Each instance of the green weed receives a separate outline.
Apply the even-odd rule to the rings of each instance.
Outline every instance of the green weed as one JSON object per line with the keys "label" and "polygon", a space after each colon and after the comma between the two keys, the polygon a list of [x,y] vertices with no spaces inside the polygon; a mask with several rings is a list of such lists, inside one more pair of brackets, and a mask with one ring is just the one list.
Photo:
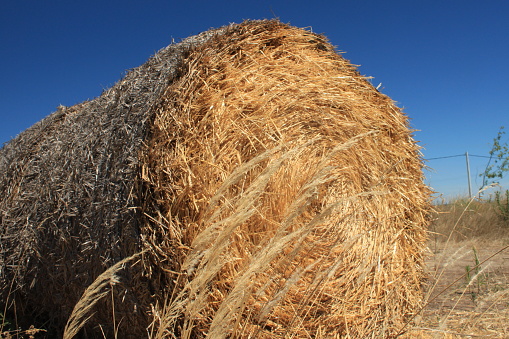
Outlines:
{"label": "green weed", "polygon": [[506,199],[502,198],[502,195],[500,191],[495,192],[495,202],[498,208],[498,210],[500,214],[504,221],[509,221],[509,190],[505,190],[505,198]]}

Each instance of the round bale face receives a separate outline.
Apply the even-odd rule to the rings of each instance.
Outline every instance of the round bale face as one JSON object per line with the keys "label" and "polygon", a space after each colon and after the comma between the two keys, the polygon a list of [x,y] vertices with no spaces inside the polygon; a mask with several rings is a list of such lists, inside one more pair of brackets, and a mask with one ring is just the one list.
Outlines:
{"label": "round bale face", "polygon": [[422,164],[419,149],[412,137],[407,118],[388,97],[380,93],[321,36],[274,21],[262,21],[231,26],[191,51],[185,60],[181,78],[166,89],[155,116],[152,133],[142,157],[146,195],[152,202],[145,207],[147,221],[142,231],[148,262],[158,264],[171,297],[161,299],[164,306],[156,310],[154,327],[181,335],[216,338],[239,337],[276,338],[290,334],[300,337],[383,337],[397,334],[421,304],[422,268],[430,190],[423,184]]}

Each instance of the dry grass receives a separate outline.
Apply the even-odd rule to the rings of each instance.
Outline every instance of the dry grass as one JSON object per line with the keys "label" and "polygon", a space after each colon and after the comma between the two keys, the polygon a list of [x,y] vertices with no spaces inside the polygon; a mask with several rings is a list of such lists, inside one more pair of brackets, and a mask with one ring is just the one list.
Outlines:
{"label": "dry grass", "polygon": [[[112,287],[119,282],[119,278],[116,274],[128,263],[139,257],[143,253],[139,253],[126,258],[120,261],[98,276],[94,282],[87,288],[80,299],[76,304],[70,316],[64,329],[63,339],[73,339],[83,327],[90,319],[93,315],[94,306],[103,298],[108,294],[112,292]],[[112,322],[115,328],[116,321],[113,317]],[[113,310],[112,315],[116,314]]]}
{"label": "dry grass", "polygon": [[37,329],[32,326],[31,326],[26,330],[10,330],[0,329],[0,338],[5,339],[33,339],[41,337],[46,331],[41,329]]}
{"label": "dry grass", "polygon": [[506,221],[502,217],[494,201],[461,198],[446,205],[438,205],[434,221],[430,228],[433,232],[429,244],[431,252],[427,262],[430,275],[427,297],[428,302],[415,326],[408,334],[408,338],[509,338],[508,312],[509,284],[509,229]]}
{"label": "dry grass", "polygon": [[430,230],[431,234],[430,239],[434,243],[443,243],[450,235],[450,241],[459,242],[474,238],[479,239],[483,239],[487,241],[499,239],[499,235],[505,233],[508,228],[507,222],[500,216],[500,212],[494,201],[460,198],[455,201],[448,204],[437,205],[434,220],[430,226]]}

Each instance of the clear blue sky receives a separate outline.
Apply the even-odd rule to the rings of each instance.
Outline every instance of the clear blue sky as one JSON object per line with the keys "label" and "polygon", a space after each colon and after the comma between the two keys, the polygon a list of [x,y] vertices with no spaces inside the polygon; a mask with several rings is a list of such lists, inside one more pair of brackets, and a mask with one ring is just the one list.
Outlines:
{"label": "clear blue sky", "polygon": [[[415,0],[287,1],[161,1],[157,0],[83,1],[20,0],[3,2],[0,8],[0,103],[0,144],[5,142],[55,110],[59,104],[69,106],[98,96],[122,77],[126,70],[139,66],[158,50],[170,43],[211,28],[245,20],[279,17],[281,21],[300,27],[311,27],[314,32],[323,33],[353,63],[359,65],[362,75],[374,77],[373,85],[382,84],[382,91],[398,103],[408,115],[426,158],[463,154],[487,155],[500,126],[509,126],[509,0],[453,0],[419,1]],[[464,156],[428,161],[436,172],[427,172],[428,183],[437,191],[448,197],[467,194],[467,181]],[[473,190],[482,184],[478,174],[483,171],[487,159],[472,157],[471,164]]]}

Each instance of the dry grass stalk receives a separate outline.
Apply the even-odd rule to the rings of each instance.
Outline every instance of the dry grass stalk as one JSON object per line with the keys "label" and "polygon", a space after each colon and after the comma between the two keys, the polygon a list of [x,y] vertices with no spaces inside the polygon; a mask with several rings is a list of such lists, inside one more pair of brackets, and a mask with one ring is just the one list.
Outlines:
{"label": "dry grass stalk", "polygon": [[119,278],[116,274],[128,263],[139,257],[142,253],[138,253],[124,259],[114,265],[98,276],[94,282],[87,288],[80,299],[76,304],[68,320],[64,330],[63,339],[70,339],[74,338],[87,322],[93,316],[92,312],[95,305],[110,292],[113,285],[119,283]]}

